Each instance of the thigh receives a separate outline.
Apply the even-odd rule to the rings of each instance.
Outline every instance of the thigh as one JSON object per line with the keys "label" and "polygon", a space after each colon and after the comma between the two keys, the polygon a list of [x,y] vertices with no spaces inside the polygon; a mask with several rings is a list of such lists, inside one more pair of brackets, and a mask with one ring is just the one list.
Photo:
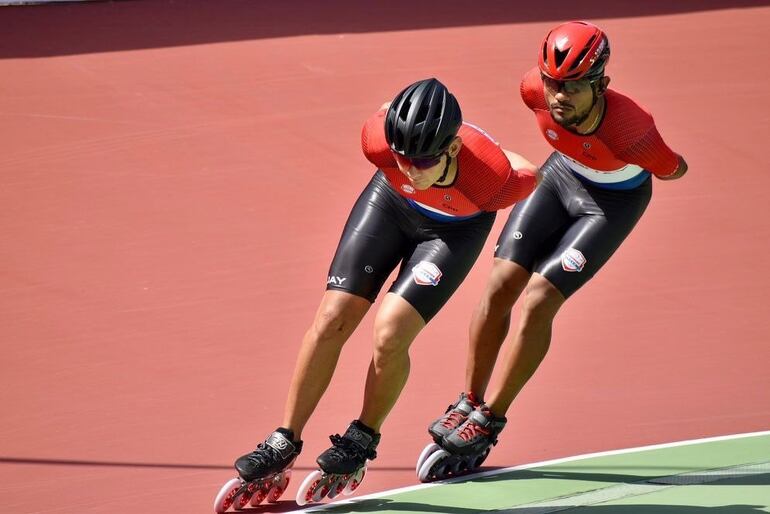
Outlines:
{"label": "thigh", "polygon": [[649,190],[640,190],[632,194],[624,192],[616,197],[625,197],[625,202],[616,201],[608,202],[608,195],[596,202],[604,208],[604,213],[581,216],[575,220],[560,240],[555,250],[536,265],[536,271],[545,277],[561,291],[565,298],[569,297],[596,274],[625,240],[641,217],[649,201]]}
{"label": "thigh", "polygon": [[399,209],[407,208],[391,196],[396,194],[390,190],[384,178],[379,171],[357,200],[348,218],[329,270],[327,281],[327,290],[336,290],[348,292],[374,302],[385,281],[411,246],[411,242],[401,228]]}
{"label": "thigh", "polygon": [[552,168],[554,159],[553,155],[543,166],[544,179],[529,197],[514,207],[498,239],[495,251],[495,258],[515,262],[531,273],[539,256],[552,247],[570,222],[570,218],[561,198],[559,190],[560,183],[551,176],[556,172]]}
{"label": "thigh", "polygon": [[426,323],[439,311],[463,281],[475,262],[487,238],[495,219],[495,213],[485,213],[477,218],[460,222],[448,223],[443,228],[434,226],[430,232],[434,235],[429,239],[418,243],[411,254],[405,258],[398,275],[389,291],[402,297],[414,307]]}

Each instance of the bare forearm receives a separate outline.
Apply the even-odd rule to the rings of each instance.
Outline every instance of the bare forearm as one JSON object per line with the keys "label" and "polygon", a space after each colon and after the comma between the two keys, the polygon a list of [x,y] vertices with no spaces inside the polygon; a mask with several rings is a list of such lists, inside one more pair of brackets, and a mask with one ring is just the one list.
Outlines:
{"label": "bare forearm", "polygon": [[502,150],[508,159],[512,167],[517,170],[527,170],[535,173],[538,168],[532,163],[522,156],[514,152],[504,149]]}

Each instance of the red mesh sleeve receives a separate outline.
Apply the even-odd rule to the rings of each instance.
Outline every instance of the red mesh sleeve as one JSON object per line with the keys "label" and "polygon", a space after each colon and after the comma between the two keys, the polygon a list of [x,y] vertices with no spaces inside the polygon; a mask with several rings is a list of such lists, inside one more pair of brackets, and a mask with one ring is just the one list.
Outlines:
{"label": "red mesh sleeve", "polygon": [[385,138],[384,128],[385,110],[380,110],[369,118],[365,123],[362,129],[361,140],[362,151],[367,159],[379,168],[396,167],[395,161]]}
{"label": "red mesh sleeve", "polygon": [[539,69],[536,67],[527,72],[523,77],[520,86],[520,93],[523,101],[530,109],[535,110],[547,109],[547,105],[544,96],[542,78],[541,80]]}
{"label": "red mesh sleeve", "polygon": [[643,108],[627,97],[613,92],[608,92],[608,115],[603,122],[597,134],[606,142],[618,159],[640,166],[656,175],[665,176],[670,175],[675,172],[678,166],[678,156],[666,145],[655,126],[652,116]]}
{"label": "red mesh sleeve", "polygon": [[525,198],[533,191],[536,184],[536,179],[534,174],[525,170],[515,170],[511,169],[508,178],[497,192],[485,203],[479,206],[482,210],[489,211],[494,211],[504,209]]}
{"label": "red mesh sleeve", "polygon": [[678,156],[666,145],[655,126],[652,126],[644,136],[634,143],[628,146],[618,157],[628,162],[637,164],[656,175],[663,176],[667,176],[672,174],[678,169]]}
{"label": "red mesh sleeve", "polygon": [[465,123],[459,132],[464,144],[461,165],[463,170],[458,181],[458,186],[465,194],[479,209],[487,211],[494,211],[505,208],[528,195],[535,186],[535,176],[525,171],[513,170],[508,159],[497,143],[487,134],[480,129],[470,127]]}

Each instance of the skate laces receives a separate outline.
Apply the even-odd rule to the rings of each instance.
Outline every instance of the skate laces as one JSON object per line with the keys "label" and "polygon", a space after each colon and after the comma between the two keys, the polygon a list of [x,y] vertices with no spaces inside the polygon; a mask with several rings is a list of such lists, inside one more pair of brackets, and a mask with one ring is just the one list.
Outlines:
{"label": "skate laces", "polygon": [[447,414],[441,422],[441,425],[449,429],[453,429],[457,427],[464,422],[467,417],[462,411],[453,410]]}
{"label": "skate laces", "polygon": [[466,442],[471,440],[480,435],[487,436],[492,432],[490,430],[472,421],[469,421],[460,427],[459,431],[458,436]]}
{"label": "skate laces", "polygon": [[[444,427],[450,429],[455,429],[465,421],[471,411],[480,405],[472,391],[468,393],[463,393],[457,404],[449,406],[446,414],[440,423]],[[468,406],[468,413],[460,407],[464,404]]]}

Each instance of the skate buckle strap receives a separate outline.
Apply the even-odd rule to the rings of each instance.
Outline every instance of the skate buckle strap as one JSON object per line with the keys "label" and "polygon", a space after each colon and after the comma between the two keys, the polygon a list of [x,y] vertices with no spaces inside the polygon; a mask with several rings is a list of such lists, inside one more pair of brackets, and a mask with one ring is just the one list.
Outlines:
{"label": "skate buckle strap", "polygon": [[265,444],[276,450],[284,459],[290,456],[295,450],[294,444],[280,432],[275,432],[270,435]]}
{"label": "skate buckle strap", "polygon": [[445,413],[449,413],[451,411],[458,411],[462,412],[466,417],[472,411],[479,405],[473,398],[465,394],[461,394],[460,397],[456,403],[448,406]]}
{"label": "skate buckle strap", "polygon": [[373,440],[372,436],[359,429],[353,425],[350,425],[346,431],[343,437],[351,441],[364,450],[368,450]]}
{"label": "skate buckle strap", "polygon": [[489,417],[480,409],[476,409],[470,414],[469,419],[477,425],[484,427],[488,426],[492,421],[492,417],[491,412]]}
{"label": "skate buckle strap", "polygon": [[460,411],[466,416],[470,414],[476,407],[469,399],[465,399],[459,403],[455,409],[456,411]]}

